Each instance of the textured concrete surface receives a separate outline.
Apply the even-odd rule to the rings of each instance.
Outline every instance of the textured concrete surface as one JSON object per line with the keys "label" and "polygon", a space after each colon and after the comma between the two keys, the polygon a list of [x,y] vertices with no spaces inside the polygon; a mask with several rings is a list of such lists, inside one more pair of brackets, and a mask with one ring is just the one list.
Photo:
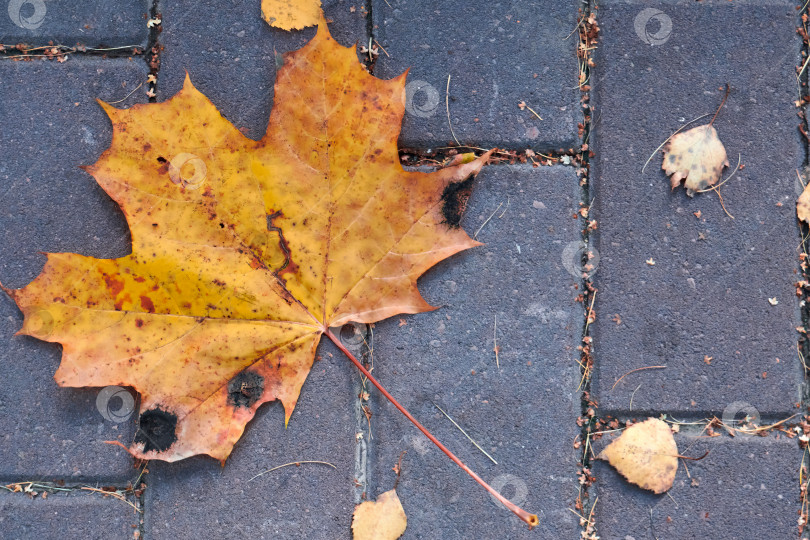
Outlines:
{"label": "textured concrete surface", "polygon": [[[260,18],[260,0],[245,2],[223,2],[219,0],[165,0],[160,3],[164,21],[160,41],[163,46],[158,94],[159,101],[170,98],[180,90],[187,72],[195,86],[213,101],[225,117],[251,138],[258,139],[264,135],[273,101],[273,88],[277,63],[281,65],[283,53],[300,48],[314,35],[315,27],[293,32],[288,32],[272,28]],[[327,18],[333,21],[330,26],[333,37],[344,46],[367,42],[367,21],[359,8],[352,13],[350,8],[361,4],[342,0],[327,0],[323,2]],[[218,39],[211,41],[212,32],[216,34]]]}
{"label": "textured concrete surface", "polygon": [[[577,517],[568,510],[577,493],[576,472],[578,453],[571,445],[579,430],[575,422],[579,413],[577,337],[580,333],[585,309],[576,301],[578,279],[567,271],[562,258],[566,246],[579,240],[579,223],[570,217],[578,208],[579,184],[572,168],[567,167],[493,166],[480,173],[462,225],[471,235],[495,212],[476,238],[486,244],[441,263],[420,280],[420,290],[437,311],[383,321],[374,327],[374,374],[434,435],[484,478],[540,517],[540,529],[530,533],[522,522],[494,501],[375,391],[372,422],[373,465],[372,470],[373,497],[392,488],[395,478],[391,469],[405,450],[398,490],[409,519],[405,539],[522,538],[574,538],[577,534]],[[435,406],[441,407],[499,463],[493,465]],[[496,316],[499,370],[493,349]]]}
{"label": "textured concrete surface", "polygon": [[[23,287],[39,273],[46,258],[39,252],[76,252],[97,257],[116,257],[129,253],[130,243],[127,226],[117,206],[79,165],[91,165],[110,143],[112,127],[105,113],[94,100],[119,101],[147,77],[144,63],[125,60],[72,59],[71,64],[0,62],[0,186],[0,281],[9,288]],[[131,438],[132,424],[107,421],[96,409],[97,389],[58,388],[52,377],[61,356],[61,346],[14,334],[22,325],[22,314],[4,293],[0,300],[0,479],[94,478],[119,479],[132,477],[131,459],[125,452],[100,441]],[[119,107],[143,100],[143,93],[136,93]]]}
{"label": "textured concrete surface", "polygon": [[[748,402],[762,413],[783,417],[795,411],[801,377],[796,351],[796,327],[801,325],[794,285],[797,280],[799,234],[795,219],[796,171],[804,156],[797,129],[795,68],[801,43],[793,37],[798,18],[793,4],[786,2],[755,6],[723,3],[609,3],[599,8],[601,38],[593,84],[597,109],[594,139],[596,155],[592,178],[595,200],[593,213],[599,224],[596,246],[602,258],[594,279],[599,290],[593,329],[598,367],[593,387],[602,412],[628,412],[633,392],[633,411],[660,411],[720,414],[732,402]],[[642,166],[659,144],[684,123],[708,112],[707,123],[722,100],[724,83],[731,84],[731,96],[714,124],[727,150],[732,171],[740,156],[745,167],[720,189],[726,208],[736,219],[726,216],[715,193],[701,193],[690,199],[680,187],[672,193],[658,153],[642,174]],[[672,24],[666,41],[654,46],[644,42],[635,29],[640,10],[651,5],[661,10]],[[646,370],[629,375],[613,388],[616,379],[634,368],[666,364],[666,369]],[[656,36],[661,28],[653,20],[649,29]],[[723,35],[705,47],[706,37]]]}
{"label": "textured concrete surface", "polygon": [[73,0],[6,0],[0,10],[0,43],[7,45],[22,43],[33,45],[46,45],[50,42],[61,45],[74,46],[78,44],[94,47],[145,46],[148,38],[147,20],[151,2],[147,0],[106,0],[102,2],[77,2]]}
{"label": "textured concrete surface", "polygon": [[[382,47],[375,69],[375,76],[391,78],[410,68],[406,96],[408,108],[399,142],[404,146],[424,148],[449,145],[454,139],[448,124],[446,99],[448,74],[450,76],[449,109],[454,133],[462,145],[554,149],[578,146],[577,122],[582,122],[578,84],[577,34],[565,39],[577,25],[578,0],[488,2],[484,0],[467,1],[462,4],[421,2],[413,0],[373,0],[374,36]],[[517,106],[522,101],[536,111],[543,120]]]}
{"label": "textured concrete surface", "polygon": [[[795,442],[778,434],[765,437],[716,437],[676,436],[679,452],[697,458],[710,451],[702,461],[680,461],[674,485],[667,494],[657,495],[628,484],[614,469],[604,462],[597,462],[594,468],[597,479],[595,493],[599,497],[595,512],[601,539],[659,539],[710,538],[718,540],[752,538],[786,539],[797,538],[799,479],[798,473],[802,455]],[[607,438],[595,446],[597,452],[608,442]]]}
{"label": "textured concrete surface", "polygon": [[49,494],[45,500],[40,494],[35,499],[23,494],[9,494],[4,491],[0,496],[0,537],[11,540],[64,538],[68,537],[92,540],[132,540],[140,519],[133,507],[122,501],[96,493],[77,492]]}
{"label": "textured concrete surface", "polygon": [[[410,521],[404,539],[578,538],[576,499],[580,400],[578,351],[585,307],[578,303],[582,220],[572,219],[582,197],[573,168],[493,165],[481,174],[462,225],[486,244],[440,264],[419,282],[426,298],[441,310],[378,323],[374,329],[374,373],[401,402],[480,475],[541,519],[532,533],[450,462],[372,389],[370,428],[358,407],[359,376],[333,346],[324,344],[287,430],[279,404],[264,405],[224,466],[207,457],[148,465],[142,532],[134,529],[140,518],[124,502],[76,492],[34,499],[0,492],[0,537],[56,539],[69,532],[83,538],[211,538],[349,539],[352,508],[364,489],[371,499],[395,485],[393,467],[405,449],[398,491]],[[795,66],[800,59],[795,6],[789,1],[605,1],[599,3],[601,37],[590,79],[594,114],[591,218],[598,219],[594,338],[597,414],[639,415],[648,410],[680,418],[752,410],[779,420],[794,412],[801,376],[796,355],[798,232],[794,220],[795,170],[803,161],[804,144],[796,130]],[[448,74],[452,75],[449,98],[452,125],[462,144],[542,149],[576,146],[580,110],[574,30],[579,1],[428,3],[411,0],[324,0],[333,35],[345,46],[375,38],[381,46],[374,73],[387,79],[412,66],[401,144],[428,149],[451,142],[444,100]],[[125,255],[130,238],[120,210],[79,166],[93,163],[110,142],[111,125],[93,98],[128,106],[144,100],[145,87],[127,96],[147,75],[144,58],[102,59],[75,54],[65,63],[0,61],[0,279],[7,287],[22,287],[39,273],[46,251],[72,251],[103,258]],[[788,439],[677,436],[682,454],[707,458],[681,466],[671,495],[652,496],[630,486],[604,462],[594,465],[597,531],[603,539],[796,537],[801,451]],[[124,485],[138,473],[125,453],[100,441],[132,439],[134,423],[106,421],[95,407],[99,389],[61,389],[53,383],[60,347],[14,334],[23,318],[11,301],[0,295],[0,484],[31,479]],[[260,0],[161,0],[162,23],[158,101],[178,92],[186,72],[236,126],[255,139],[263,135],[272,103],[276,55],[303,45],[315,29],[288,33],[271,29],[259,19]],[[126,45],[146,43],[146,1],[74,4],[13,0],[0,9],[0,42]],[[657,155],[642,175],[641,166],[662,140],[687,121],[716,109],[727,81],[733,92],[715,124],[733,163],[740,153],[745,167],[721,189],[730,219],[712,192],[688,199],[681,190],[671,194]],[[499,462],[494,465],[437,410],[439,405]],[[307,459],[334,463],[292,465],[255,477],[269,468]],[[654,364],[668,368],[635,372],[610,389],[625,372]],[[521,100],[541,114],[543,121],[517,106]],[[47,8],[41,21],[32,19],[39,3]],[[365,470],[355,462],[367,449]]]}
{"label": "textured concrete surface", "polygon": [[[151,463],[146,496],[145,533],[149,539],[238,538],[272,539],[277,538],[349,539],[353,507],[353,481],[355,477],[355,424],[354,409],[356,370],[331,343],[323,343],[317,352],[320,356],[303,387],[300,399],[285,431],[283,408],[275,402],[262,407],[223,467],[211,458],[200,456],[177,463]],[[318,460],[332,463],[336,468],[317,464],[284,467],[253,479],[258,474],[273,467],[302,460]]]}

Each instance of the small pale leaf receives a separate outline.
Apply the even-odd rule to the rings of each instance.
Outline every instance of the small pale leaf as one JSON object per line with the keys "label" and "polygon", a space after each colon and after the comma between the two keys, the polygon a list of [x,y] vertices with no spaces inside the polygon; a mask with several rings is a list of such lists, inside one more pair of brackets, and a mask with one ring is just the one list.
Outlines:
{"label": "small pale leaf", "polygon": [[723,168],[729,166],[726,151],[713,126],[709,125],[703,125],[675,135],[670,140],[664,150],[664,157],[662,168],[670,178],[671,186],[673,190],[683,183],[688,195],[693,196],[696,191],[704,190],[718,182]]}
{"label": "small pale leaf", "polygon": [[380,495],[376,501],[367,501],[356,506],[353,517],[352,529],[354,540],[396,540],[405,532],[407,524],[407,518],[395,489],[391,490]]}
{"label": "small pale leaf", "polygon": [[645,421],[628,427],[621,436],[605,448],[596,458],[606,460],[630,482],[658,494],[664,493],[672,487],[678,465],[678,450],[671,429],[665,422],[655,418],[649,418]]}
{"label": "small pale leaf", "polygon": [[261,4],[263,17],[271,26],[285,30],[299,30],[309,26],[317,25],[322,17],[320,0],[262,0]]}
{"label": "small pale leaf", "polygon": [[797,203],[797,212],[798,218],[806,223],[810,224],[810,184],[809,182],[799,197]]}

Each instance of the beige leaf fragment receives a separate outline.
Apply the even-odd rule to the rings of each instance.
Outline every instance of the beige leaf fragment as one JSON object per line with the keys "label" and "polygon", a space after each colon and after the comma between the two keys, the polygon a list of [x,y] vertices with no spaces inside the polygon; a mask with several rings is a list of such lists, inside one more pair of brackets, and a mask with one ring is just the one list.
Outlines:
{"label": "beige leaf fragment", "polygon": [[670,139],[665,148],[662,168],[670,178],[671,186],[673,190],[683,182],[689,196],[693,196],[696,191],[703,190],[716,183],[719,179],[723,168],[729,166],[726,151],[715,130],[712,125],[703,125],[675,135]]}
{"label": "beige leaf fragment", "polygon": [[262,0],[261,4],[263,17],[271,26],[285,30],[299,30],[309,26],[316,26],[321,18],[321,0]]}
{"label": "beige leaf fragment", "polygon": [[797,203],[797,215],[800,220],[806,223],[810,224],[810,182],[804,187],[803,191],[799,197]]}
{"label": "beige leaf fragment", "polygon": [[649,418],[645,421],[628,427],[621,436],[605,448],[597,457],[608,462],[622,474],[629,482],[660,495],[672,487],[678,466],[678,451],[670,426],[657,418]]}
{"label": "beige leaf fragment", "polygon": [[396,540],[405,532],[407,524],[407,518],[395,488],[380,495],[376,501],[366,501],[356,506],[353,517],[352,528],[354,540]]}

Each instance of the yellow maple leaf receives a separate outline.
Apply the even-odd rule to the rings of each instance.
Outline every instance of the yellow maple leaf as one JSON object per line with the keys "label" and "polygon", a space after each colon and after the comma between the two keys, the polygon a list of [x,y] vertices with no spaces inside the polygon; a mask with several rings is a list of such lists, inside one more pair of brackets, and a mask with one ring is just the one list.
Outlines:
{"label": "yellow maple leaf", "polygon": [[132,386],[141,393],[139,428],[129,451],[138,458],[173,461],[204,453],[224,461],[261,403],[279,399],[289,421],[322,334],[336,340],[330,329],[351,321],[369,323],[402,313],[418,313],[433,309],[419,294],[415,281],[425,270],[455,253],[479,245],[457,226],[473,181],[488,157],[431,173],[405,172],[400,164],[396,144],[403,114],[404,75],[388,81],[372,78],[358,62],[353,49],[337,45],[323,22],[311,43],[287,56],[277,75],[273,108],[266,135],[257,142],[243,136],[187,78],[183,90],[166,102],[119,110],[102,103],[113,124],[113,144],[88,171],[122,209],[132,234],[132,254],[116,259],[98,259],[70,253],[48,254],[43,273],[21,290],[8,290],[26,317],[20,333],[63,344],[62,362],[54,377],[60,386]]}

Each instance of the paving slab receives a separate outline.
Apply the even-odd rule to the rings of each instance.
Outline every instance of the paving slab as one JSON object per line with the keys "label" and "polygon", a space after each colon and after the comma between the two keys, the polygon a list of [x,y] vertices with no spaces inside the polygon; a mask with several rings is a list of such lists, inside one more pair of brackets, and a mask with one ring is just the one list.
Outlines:
{"label": "paving slab", "polygon": [[[159,102],[169,98],[181,89],[187,71],[194,85],[208,97],[233,124],[251,138],[258,139],[264,135],[273,101],[273,89],[277,65],[281,65],[280,54],[302,47],[315,33],[314,27],[298,31],[289,32],[272,28],[262,19],[259,0],[239,4],[238,8],[226,9],[220,0],[162,0],[160,6],[163,17],[163,30],[159,39],[163,48],[157,94]],[[345,0],[326,0],[322,2],[326,17],[333,22],[330,27],[333,37],[344,46],[367,43],[367,21],[360,9],[361,3]]]}
{"label": "paving slab", "polygon": [[[721,437],[676,436],[679,451],[685,455],[698,457],[709,451],[702,461],[688,461],[688,474],[681,460],[673,487],[665,494],[657,495],[629,484],[607,462],[597,461],[593,469],[598,481],[590,494],[599,496],[595,511],[598,535],[603,539],[692,538],[732,539],[753,538],[797,538],[797,519],[800,511],[798,470],[803,456],[795,441],[773,433],[767,437]],[[597,452],[608,443],[608,438],[595,444]]]}
{"label": "paving slab", "polygon": [[[145,504],[145,536],[151,539],[224,538],[287,539],[349,539],[354,502],[355,454],[355,425],[354,406],[359,378],[355,369],[332,344],[322,342],[317,354],[322,358],[316,362],[304,386],[295,410],[285,431],[283,408],[276,402],[261,407],[224,466],[207,456],[199,456],[174,463],[152,462],[149,467]],[[336,469],[320,464],[306,464],[281,468],[253,479],[268,468],[303,460],[318,460],[332,463]]]}
{"label": "paving slab", "polygon": [[[794,404],[800,400],[801,371],[795,348],[801,319],[795,294],[800,238],[795,216],[796,172],[805,157],[797,129],[795,68],[801,41],[794,36],[798,13],[791,2],[768,2],[760,5],[719,2],[685,2],[604,2],[598,11],[601,34],[593,83],[596,110],[593,140],[596,152],[591,180],[594,191],[593,215],[598,221],[596,245],[601,261],[593,278],[599,290],[593,328],[597,371],[592,385],[602,413],[625,414],[632,411],[665,411],[698,415],[717,414],[737,402],[749,404],[762,414],[783,417],[794,412]],[[723,98],[725,82],[731,84],[731,94],[714,125],[727,150],[731,167],[725,170],[726,178],[740,158],[745,167],[721,188],[727,216],[714,192],[689,198],[680,187],[673,192],[661,168],[661,154],[654,156],[642,174],[645,161],[671,133],[699,115],[710,115],[693,125],[708,122]],[[635,372],[613,387],[617,380],[630,370],[658,364],[667,368]],[[645,27],[645,9],[659,10]]]}
{"label": "paving slab", "polygon": [[51,494],[44,500],[41,494],[34,498],[21,494],[0,493],[0,537],[7,539],[24,539],[55,540],[70,537],[91,540],[132,540],[138,528],[140,517],[131,506],[122,501],[92,493],[71,492]]}
{"label": "paving slab", "polygon": [[[500,1],[474,0],[462,3],[426,3],[414,0],[373,0],[374,36],[382,48],[375,67],[375,75],[385,79],[395,77],[410,68],[406,90],[406,111],[400,143],[406,147],[433,148],[455,142],[453,132],[460,143],[472,146],[547,149],[578,147],[579,143],[577,124],[582,121],[577,75],[578,71],[576,24],[580,0],[528,1]],[[446,96],[450,76],[449,107],[452,131],[448,125]],[[535,110],[542,120],[529,111],[518,107],[520,101]]]}
{"label": "paving slab", "polygon": [[[21,288],[38,275],[46,260],[42,252],[74,252],[102,258],[127,255],[130,249],[129,233],[120,210],[89,175],[77,167],[92,164],[110,144],[112,129],[109,120],[95,100],[119,101],[146,78],[146,67],[142,61],[83,59],[72,58],[68,63],[44,62],[0,62],[0,198],[0,279],[6,287]],[[0,479],[48,478],[125,479],[133,475],[131,458],[124,452],[101,441],[115,439],[130,440],[133,433],[133,423],[106,420],[95,406],[99,389],[59,388],[52,378],[61,358],[61,346],[14,334],[22,325],[22,315],[8,296],[0,295],[0,415]],[[144,94],[134,93],[122,107],[145,98]],[[113,405],[113,410],[118,410],[122,403]]]}
{"label": "paving slab", "polygon": [[[578,207],[580,185],[572,167],[502,166],[487,166],[479,176],[461,226],[485,244],[438,264],[419,281],[424,298],[440,310],[378,322],[374,329],[374,374],[427,428],[483,478],[504,490],[504,494],[540,516],[539,530],[531,532],[507,510],[497,504],[373,389],[371,498],[392,488],[396,477],[391,469],[405,450],[398,491],[409,520],[403,539],[428,538],[577,538],[579,521],[570,510],[577,496],[576,468],[579,454],[571,446],[579,430],[575,421],[580,411],[578,350],[585,308],[575,301],[579,277],[562,258],[568,247],[579,245],[579,222],[571,217]],[[498,462],[496,466],[442,415],[435,405],[443,409]],[[495,317],[497,322],[498,367],[494,350]]]}
{"label": "paving slab", "polygon": [[46,45],[50,43],[71,46],[79,44],[94,47],[145,46],[148,38],[147,19],[151,3],[147,0],[106,0],[102,2],[77,2],[73,0],[7,0],[0,11],[0,43],[7,45],[22,43],[33,45]]}

